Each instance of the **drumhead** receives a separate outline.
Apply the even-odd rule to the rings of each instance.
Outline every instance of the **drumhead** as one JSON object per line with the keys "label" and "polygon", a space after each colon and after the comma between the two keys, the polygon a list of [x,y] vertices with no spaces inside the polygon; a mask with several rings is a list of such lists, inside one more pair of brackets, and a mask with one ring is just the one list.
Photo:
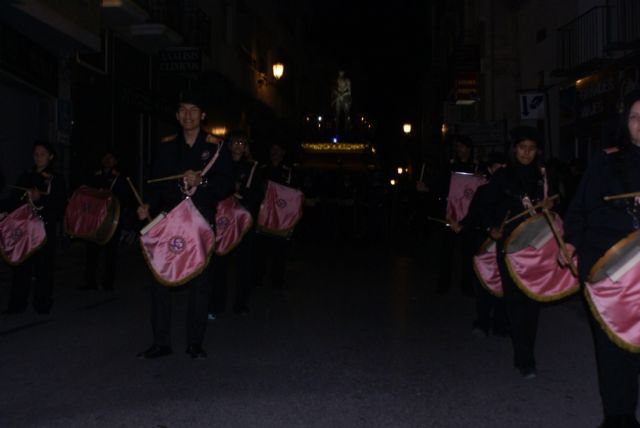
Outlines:
{"label": "drumhead", "polygon": [[640,261],[640,230],[638,230],[619,241],[608,250],[596,263],[591,270],[587,281],[591,283],[596,283],[602,280],[607,276],[615,282],[633,267],[636,263]]}
{"label": "drumhead", "polygon": [[507,239],[504,246],[506,253],[516,253],[528,247],[541,248],[549,239],[553,239],[553,232],[546,219],[544,214],[540,213],[526,220],[516,227]]}

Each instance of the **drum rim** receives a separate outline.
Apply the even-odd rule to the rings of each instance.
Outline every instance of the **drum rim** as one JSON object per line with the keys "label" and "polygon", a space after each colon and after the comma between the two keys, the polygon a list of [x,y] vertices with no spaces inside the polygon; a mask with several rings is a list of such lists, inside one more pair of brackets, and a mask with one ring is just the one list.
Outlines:
{"label": "drum rim", "polygon": [[[112,238],[116,231],[120,220],[121,208],[119,200],[115,194],[110,189],[101,189],[86,185],[81,185],[73,192],[65,209],[63,224],[64,232],[72,238],[79,238],[94,242],[98,245],[102,246],[109,242]],[[71,201],[79,191],[87,191],[94,194],[96,193],[105,194],[109,196],[113,202],[112,212],[107,211],[107,217],[112,216],[111,221],[105,223],[106,225],[101,225],[93,235],[74,235],[69,232],[66,219],[69,206]],[[96,239],[102,229],[110,229],[110,230],[103,239]]]}
{"label": "drum rim", "polygon": [[[537,213],[537,214],[528,218],[520,223],[509,235],[505,241],[503,246],[505,253],[506,253],[509,246],[511,242],[518,234],[522,233],[522,231],[529,223],[544,217],[544,213]],[[554,211],[550,211],[550,214],[553,214],[554,221],[557,215]],[[546,223],[546,218],[545,221]]]}
{"label": "drum rim", "polygon": [[[504,297],[504,291],[498,292],[492,289],[487,285],[485,280],[481,276],[477,267],[477,263],[476,258],[481,254],[480,250],[473,258],[473,264],[472,262],[474,272],[481,286],[491,294],[496,297]],[[487,238],[481,247],[481,250],[483,250],[487,244],[492,242],[495,243],[491,238]],[[497,247],[496,249],[496,264],[497,262]]]}
{"label": "drum rim", "polygon": [[640,233],[640,229],[632,232],[617,242],[606,251],[596,262],[592,267],[589,272],[586,282],[593,283],[592,279],[595,275],[603,266],[607,262],[609,258],[623,250],[626,246],[630,245],[636,239]]}

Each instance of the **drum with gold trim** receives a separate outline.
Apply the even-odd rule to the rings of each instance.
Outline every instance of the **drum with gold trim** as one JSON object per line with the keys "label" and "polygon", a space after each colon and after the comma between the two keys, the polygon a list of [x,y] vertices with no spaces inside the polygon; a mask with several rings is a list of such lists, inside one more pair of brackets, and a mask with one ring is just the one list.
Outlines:
{"label": "drum with gold trim", "polygon": [[593,314],[612,341],[624,349],[636,353],[640,352],[640,298],[640,235],[640,231],[635,231],[611,247],[594,265],[589,274],[584,292]]}
{"label": "drum with gold trim", "polygon": [[166,286],[179,286],[189,281],[204,271],[208,265],[213,252],[215,237],[212,228],[193,203],[190,198],[186,198],[168,213],[159,215],[141,231],[140,239],[144,257],[156,280]]}
{"label": "drum with gold trim", "polygon": [[487,238],[478,252],[473,258],[473,266],[477,277],[481,285],[494,296],[499,297],[503,297],[503,288],[497,260],[496,244],[494,240]]}
{"label": "drum with gold trim", "polygon": [[70,236],[89,240],[101,245],[107,244],[113,236],[118,226],[120,214],[120,205],[118,200],[110,190],[92,188],[88,186],[82,186],[73,193],[65,210],[64,222],[65,232]]}
{"label": "drum with gold trim", "polygon": [[257,228],[258,231],[265,234],[283,237],[289,237],[302,216],[302,210],[304,199],[304,194],[299,190],[280,184],[270,181],[268,181],[264,200],[261,205],[258,217]]}
{"label": "drum with gold trim", "polygon": [[253,222],[252,217],[249,211],[245,209],[234,195],[221,201],[217,205],[215,219],[216,223],[215,246],[215,251],[217,255],[225,255],[232,251],[242,240],[246,233],[251,229]]}
{"label": "drum with gold trim", "polygon": [[21,264],[43,246],[46,244],[46,234],[44,222],[37,214],[29,203],[22,205],[18,208],[10,213],[0,221],[0,255],[7,264],[14,266]]}
{"label": "drum with gold trim", "polygon": [[[579,280],[573,276],[568,266],[560,266],[557,261],[559,251],[559,245],[544,214],[540,213],[529,218],[516,227],[504,243],[506,265],[512,278],[518,287],[530,298],[542,302],[558,300],[575,293],[579,288]],[[562,220],[557,214],[551,213],[558,230],[562,233]]]}

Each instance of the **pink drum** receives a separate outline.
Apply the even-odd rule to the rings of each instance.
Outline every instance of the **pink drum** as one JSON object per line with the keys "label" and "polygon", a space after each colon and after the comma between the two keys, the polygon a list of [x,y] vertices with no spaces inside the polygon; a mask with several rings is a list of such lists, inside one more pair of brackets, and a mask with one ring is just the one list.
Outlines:
{"label": "pink drum", "polygon": [[[559,266],[557,259],[560,250],[551,228],[543,214],[538,214],[523,222],[512,232],[505,242],[505,261],[510,274],[517,286],[531,299],[543,302],[558,300],[575,293],[579,288],[579,280],[573,276],[568,266]],[[562,221],[558,215],[552,213],[557,229],[562,233],[563,228]]]}
{"label": "pink drum", "polygon": [[640,251],[640,230],[632,233],[609,249],[601,259],[594,265],[586,282],[584,293],[594,316],[612,341],[625,350],[636,353],[640,352]]}
{"label": "pink drum", "polygon": [[44,224],[42,220],[34,211],[30,204],[24,204],[12,212],[0,222],[0,254],[7,264],[15,266],[20,264],[42,247],[46,242],[46,233]]}
{"label": "pink drum", "polygon": [[215,237],[212,229],[191,200],[187,198],[166,214],[159,215],[141,231],[141,244],[144,256],[155,278],[162,284],[168,286],[176,286],[184,284],[204,271],[208,264],[213,251]]}
{"label": "pink drum", "polygon": [[304,198],[304,194],[300,191],[296,189],[270,181],[268,181],[265,197],[261,205],[258,218],[257,230],[263,233],[276,236],[287,237],[292,233],[295,226],[302,217],[302,209]]}
{"label": "pink drum", "polygon": [[70,199],[65,211],[64,223],[65,231],[68,235],[93,241],[100,245],[106,244],[112,237],[118,225],[120,213],[120,206],[118,200],[111,191],[92,188],[87,186],[82,186],[73,193]]}
{"label": "pink drum", "polygon": [[446,218],[456,222],[460,222],[467,215],[471,201],[478,187],[486,183],[486,178],[471,173],[457,172],[452,172],[451,177],[446,212]]}
{"label": "pink drum", "polygon": [[216,224],[215,247],[215,251],[217,255],[224,255],[230,252],[240,243],[244,236],[251,228],[253,221],[251,215],[234,196],[232,196],[218,203],[215,218]]}
{"label": "pink drum", "polygon": [[488,238],[483,244],[478,252],[473,258],[473,264],[475,273],[478,278],[481,285],[492,294],[498,297],[503,297],[503,290],[501,278],[497,261],[496,244],[492,239]]}

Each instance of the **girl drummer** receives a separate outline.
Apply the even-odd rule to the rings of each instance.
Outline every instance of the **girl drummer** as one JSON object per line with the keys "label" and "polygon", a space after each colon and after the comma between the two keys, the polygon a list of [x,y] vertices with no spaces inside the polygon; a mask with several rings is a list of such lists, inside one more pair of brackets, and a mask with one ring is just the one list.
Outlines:
{"label": "girl drummer", "polygon": [[[236,274],[236,293],[233,311],[237,314],[249,313],[249,302],[252,286],[255,281],[254,272],[255,257],[254,252],[254,227],[246,233],[236,248],[229,254],[219,257],[213,271],[213,279],[208,318],[214,320],[217,314],[225,311],[228,271],[231,256],[235,258]],[[251,155],[248,136],[244,131],[234,130],[228,135],[229,148],[233,162],[233,174],[235,185],[235,192],[234,197],[250,212],[255,223],[263,196],[263,189],[264,185],[260,180],[257,162],[253,160]]]}
{"label": "girl drummer", "polygon": [[497,172],[488,186],[488,199],[492,201],[488,206],[495,207],[487,217],[488,229],[491,237],[497,241],[498,263],[504,290],[504,296],[510,327],[511,338],[514,351],[514,365],[525,379],[535,378],[536,374],[536,363],[534,353],[539,311],[539,303],[533,300],[520,290],[510,275],[504,259],[504,247],[505,241],[520,222],[527,219],[523,216],[519,222],[515,221],[504,226],[504,220],[508,213],[516,214],[543,201],[545,208],[551,208],[552,202],[546,197],[550,194],[547,178],[540,164],[540,149],[543,140],[537,129],[523,126],[511,130],[512,143],[507,167]]}
{"label": "girl drummer", "polygon": [[[640,191],[640,91],[636,90],[626,97],[620,125],[620,141],[617,148],[607,150],[593,158],[565,215],[565,238],[570,255],[576,251],[578,255],[580,279],[585,281],[595,263],[612,247],[630,233],[640,228],[640,208],[638,198],[621,199],[604,202],[604,196]],[[605,419],[601,427],[640,427],[635,415],[638,398],[638,373],[640,369],[640,354],[629,349],[620,341],[614,342],[595,319],[591,317],[598,371],[599,386]],[[620,310],[614,306],[608,309],[613,312]]]}
{"label": "girl drummer", "polygon": [[16,187],[29,190],[16,192],[15,196],[8,203],[8,209],[14,209],[23,204],[24,199],[28,199],[45,223],[46,239],[44,246],[24,262],[13,268],[13,276],[12,285],[7,313],[12,314],[23,313],[26,309],[31,286],[31,278],[35,276],[35,286],[33,298],[33,306],[38,314],[49,314],[52,305],[53,275],[54,264],[57,242],[57,225],[63,215],[66,201],[65,179],[51,168],[55,155],[52,145],[47,142],[36,142],[33,147],[33,158],[34,166],[20,177]]}

